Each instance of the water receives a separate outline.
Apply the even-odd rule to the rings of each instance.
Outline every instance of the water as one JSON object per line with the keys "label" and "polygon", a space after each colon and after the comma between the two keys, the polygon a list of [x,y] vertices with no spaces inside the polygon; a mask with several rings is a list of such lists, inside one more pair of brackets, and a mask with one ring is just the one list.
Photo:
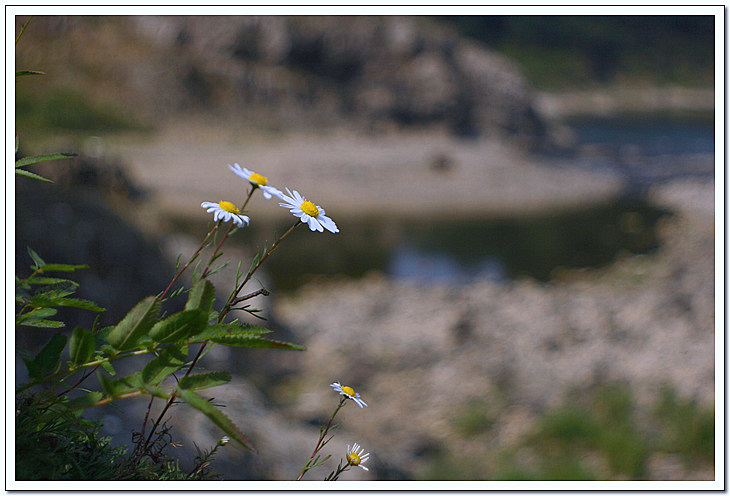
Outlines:
{"label": "water", "polygon": [[709,178],[714,176],[714,151],[715,147],[714,116],[705,114],[688,118],[653,116],[629,116],[601,119],[575,120],[569,123],[578,137],[581,154],[577,157],[576,162],[590,168],[602,168],[616,172],[623,176],[627,185],[627,192],[640,195],[654,185],[681,178]]}
{"label": "water", "polygon": [[[359,278],[371,271],[378,271],[394,279],[419,284],[462,284],[482,279],[501,282],[519,277],[528,277],[541,281],[549,281],[563,268],[603,267],[612,263],[622,254],[646,254],[660,248],[656,228],[658,220],[672,213],[652,206],[640,198],[646,187],[684,176],[711,177],[714,173],[714,131],[711,119],[686,121],[625,118],[606,120],[592,120],[572,123],[587,152],[575,160],[591,168],[609,168],[623,175],[628,185],[627,194],[612,204],[556,214],[523,218],[463,218],[441,223],[396,218],[354,222],[338,221],[341,232],[335,236],[328,233],[313,234],[304,229],[297,229],[266,264],[276,290],[293,290],[312,279],[337,276]],[[261,245],[264,238],[262,232],[258,237]]]}
{"label": "water", "polygon": [[652,116],[625,116],[623,117],[596,119],[575,119],[567,122],[576,134],[580,143],[587,144],[598,144],[616,147],[633,147],[647,157],[683,155],[688,154],[714,154],[715,142],[713,116],[703,116],[693,119]]}
{"label": "water", "polygon": [[[466,218],[439,223],[409,219],[395,219],[352,222],[344,220],[339,222],[340,234],[320,233],[314,234],[303,228],[295,230],[265,264],[275,290],[294,290],[307,282],[321,278],[340,277],[359,278],[371,271],[383,273],[394,279],[419,284],[463,284],[482,279],[500,282],[519,277],[530,277],[540,281],[548,281],[562,268],[599,267],[611,264],[620,253],[638,254],[651,252],[660,247],[655,228],[658,220],[670,213],[638,200],[624,199],[614,204],[555,215],[549,215],[518,219]],[[263,245],[264,233],[255,233],[253,225],[249,232]],[[279,233],[288,226],[281,225]]]}

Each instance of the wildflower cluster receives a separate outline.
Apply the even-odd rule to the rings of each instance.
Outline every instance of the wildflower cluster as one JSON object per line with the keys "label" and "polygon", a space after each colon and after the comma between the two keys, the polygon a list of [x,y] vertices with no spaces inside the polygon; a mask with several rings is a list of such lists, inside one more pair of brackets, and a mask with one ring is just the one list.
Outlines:
{"label": "wildflower cluster", "polygon": [[[286,188],[286,194],[274,187],[268,185],[268,178],[241,166],[236,162],[234,165],[228,165],[229,169],[240,177],[248,181],[252,187],[251,195],[255,189],[261,189],[264,198],[269,199],[275,197],[281,200],[279,205],[289,209],[293,215],[309,226],[310,230],[322,232],[326,229],[333,233],[338,233],[339,229],[331,218],[327,217],[323,208],[302,196],[297,190],[292,191]],[[240,211],[233,203],[226,201],[221,201],[217,203],[209,202],[202,202],[201,207],[206,208],[209,213],[214,213],[214,220],[232,221],[240,227],[249,223],[249,218],[241,213],[248,201],[250,194]]]}
{"label": "wildflower cluster", "polygon": [[[210,399],[201,395],[200,391],[229,382],[232,377],[226,372],[192,373],[205,351],[216,345],[239,347],[303,350],[303,346],[267,338],[268,329],[227,318],[233,310],[243,310],[255,316],[257,310],[249,308],[248,301],[258,296],[270,294],[264,287],[245,294],[244,288],[267,258],[298,225],[306,224],[311,231],[338,233],[339,229],[322,207],[304,197],[296,190],[285,189],[286,193],[270,185],[267,177],[235,164],[227,167],[251,187],[240,206],[228,200],[202,202],[200,206],[212,215],[215,223],[188,261],[177,269],[168,286],[161,293],[142,299],[116,326],[87,329],[76,327],[70,338],[61,333],[55,334],[37,355],[21,354],[29,370],[29,381],[16,389],[19,415],[24,411],[47,411],[42,421],[53,421],[53,415],[75,415],[81,410],[136,396],[149,396],[149,404],[139,432],[133,432],[134,452],[120,467],[116,479],[130,478],[163,457],[161,449],[174,444],[169,438],[165,417],[170,408],[183,402],[203,413],[226,433],[210,451],[199,451],[198,463],[190,478],[201,478],[210,474],[209,466],[218,448],[234,441],[255,452],[252,442]],[[249,202],[259,189],[266,200],[277,198],[280,206],[288,209],[297,220],[268,249],[256,256],[247,272],[242,272],[239,263],[233,287],[219,310],[215,309],[215,289],[207,278],[226,266],[214,266],[224,243],[235,231],[249,225],[251,221],[245,210]],[[70,272],[86,267],[57,264],[46,264],[38,254],[29,248],[29,253],[34,262],[31,275],[25,279],[16,278],[16,327],[63,327],[63,322],[47,319],[56,313],[55,307],[72,306],[96,312],[105,310],[89,301],[69,298],[78,285],[72,281],[48,276],[54,272]],[[138,371],[126,377],[118,377],[113,365],[118,359],[150,354],[153,358]],[[212,253],[200,272],[201,261],[197,262],[190,289],[174,286],[183,273],[201,256],[204,248],[214,245]],[[161,304],[187,292],[184,310],[161,317]],[[101,388],[98,392],[83,383],[96,372]],[[154,422],[150,416],[155,398],[165,402]],[[368,458],[356,453],[348,459],[348,466],[358,466]],[[362,407],[366,405],[352,389],[345,386],[340,388]],[[66,348],[71,359],[64,364],[60,360]],[[189,359],[189,349],[197,345],[197,352]],[[221,227],[230,221],[230,226],[224,232]]]}
{"label": "wildflower cluster", "polygon": [[[332,434],[329,438],[325,439],[331,428],[335,427],[333,423],[335,417],[341,408],[350,400],[362,409],[368,406],[356,391],[351,386],[343,385],[339,382],[335,382],[329,385],[335,392],[339,393],[342,397],[327,423],[320,428],[320,436],[314,450],[300,472],[297,480],[301,480],[305,473],[311,469],[322,464],[330,458],[330,454],[321,460],[318,452],[333,438]],[[351,447],[348,443],[345,453],[345,459],[340,461],[337,468],[328,475],[324,480],[329,481],[337,480],[342,473],[346,471],[351,467],[359,467],[368,472],[368,468],[363,464],[369,460],[370,453],[364,453],[365,451],[358,443],[354,443]]]}

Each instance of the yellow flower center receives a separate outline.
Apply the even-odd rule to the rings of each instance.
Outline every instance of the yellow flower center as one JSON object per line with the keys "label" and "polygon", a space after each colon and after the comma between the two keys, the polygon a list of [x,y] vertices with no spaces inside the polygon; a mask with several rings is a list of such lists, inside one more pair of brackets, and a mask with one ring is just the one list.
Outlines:
{"label": "yellow flower center", "polygon": [[342,389],[342,392],[354,397],[355,396],[355,392],[354,389],[348,386],[344,386],[340,389]]}
{"label": "yellow flower center", "polygon": [[268,181],[267,177],[265,177],[257,173],[254,173],[249,176],[249,181],[255,182],[257,184],[261,186],[263,186],[267,185],[267,181]]}
{"label": "yellow flower center", "polygon": [[227,201],[220,201],[219,203],[219,207],[224,210],[231,213],[235,214],[239,214],[240,212],[238,208],[232,203]]}
{"label": "yellow flower center", "polygon": [[348,463],[353,466],[357,466],[361,463],[361,459],[359,455],[358,454],[354,452],[350,452],[347,456]]}
{"label": "yellow flower center", "polygon": [[306,200],[300,205],[300,208],[303,212],[312,217],[317,218],[319,214],[319,211],[315,204],[310,201]]}

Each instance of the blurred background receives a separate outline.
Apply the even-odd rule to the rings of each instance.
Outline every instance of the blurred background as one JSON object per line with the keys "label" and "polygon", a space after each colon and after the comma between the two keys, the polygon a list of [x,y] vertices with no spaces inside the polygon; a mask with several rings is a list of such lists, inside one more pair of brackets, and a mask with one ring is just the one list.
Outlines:
{"label": "blurred background", "polygon": [[[255,301],[277,338],[306,345],[307,352],[213,349],[202,366],[234,373],[232,383],[215,389],[216,398],[260,450],[257,457],[228,444],[214,466],[224,479],[289,480],[296,478],[337,400],[328,383],[351,384],[371,406],[343,409],[335,438],[327,447],[335,462],[354,441],[371,451],[370,471],[350,471],[342,478],[389,480],[714,480],[715,365],[714,178],[714,17],[706,16],[34,16],[16,49],[16,68],[46,73],[16,80],[15,97],[19,156],[65,150],[79,156],[33,169],[56,182],[52,185],[16,178],[16,273],[29,273],[28,245],[47,261],[92,266],[78,275],[81,295],[106,307],[101,324],[113,325],[139,300],[168,286],[178,254],[189,257],[213,223],[201,201],[242,201],[248,186],[225,167],[236,162],[268,177],[270,186],[294,188],[323,207],[340,228],[338,235],[297,229],[264,265],[260,281],[273,295]],[[228,294],[238,259],[245,268],[254,254],[291,224],[291,214],[259,196],[250,204],[251,225],[228,242],[224,257],[232,267],[214,277],[219,296]],[[184,445],[170,453],[189,464],[197,446],[211,447],[223,433],[183,405],[171,417],[174,439]],[[143,416],[147,401],[125,400],[103,411],[106,435],[128,445]],[[16,331],[19,346],[40,347],[51,333]],[[68,328],[92,325],[93,314],[67,313]],[[316,481],[335,467],[327,466],[306,476]],[[16,16],[16,31],[29,17]],[[21,362],[16,381],[25,379]]]}

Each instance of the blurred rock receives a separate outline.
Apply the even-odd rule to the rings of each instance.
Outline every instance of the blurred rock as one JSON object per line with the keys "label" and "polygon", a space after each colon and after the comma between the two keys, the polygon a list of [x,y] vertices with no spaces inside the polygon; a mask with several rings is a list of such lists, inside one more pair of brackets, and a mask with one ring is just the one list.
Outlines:
{"label": "blurred rock", "polygon": [[[615,381],[630,384],[640,410],[651,407],[662,385],[671,383],[682,396],[698,399],[700,404],[713,405],[715,392],[714,243],[714,218],[705,211],[698,214],[692,194],[711,199],[715,184],[676,183],[659,196],[672,196],[679,213],[663,223],[663,247],[657,255],[626,258],[608,269],[576,272],[576,277],[541,285],[528,279],[501,284],[485,281],[458,287],[443,286],[425,287],[393,282],[377,275],[361,281],[313,284],[277,304],[278,317],[299,333],[309,351],[295,357],[302,371],[291,384],[298,390],[318,389],[316,394],[302,395],[293,413],[300,419],[323,414],[328,392],[319,386],[329,380],[341,380],[356,387],[370,405],[352,424],[386,466],[396,467],[413,478],[423,474],[427,461],[417,454],[423,439],[433,439],[447,450],[485,457],[519,433],[528,431],[536,415],[562,403],[567,392]],[[477,399],[501,406],[488,436],[475,445],[469,444],[455,428],[455,415]],[[663,466],[656,471],[669,478],[683,478],[681,469],[667,472]]]}
{"label": "blurred rock", "polygon": [[[517,65],[503,56],[462,37],[432,18],[408,16],[115,16],[101,18],[37,16],[31,26],[37,31],[51,30],[55,36],[51,59],[38,58],[49,51],[49,37],[28,35],[18,47],[18,60],[34,62],[46,69],[57,64],[62,65],[65,79],[113,102],[122,97],[125,106],[155,122],[179,119],[181,115],[198,115],[250,126],[292,130],[317,128],[327,130],[347,124],[361,130],[386,131],[393,126],[404,128],[436,127],[462,137],[487,136],[501,140],[516,140],[519,145],[546,151],[566,146],[565,129],[545,119],[534,105],[531,88]],[[95,39],[95,47],[88,47],[88,39]],[[112,49],[115,57],[105,56]]]}

